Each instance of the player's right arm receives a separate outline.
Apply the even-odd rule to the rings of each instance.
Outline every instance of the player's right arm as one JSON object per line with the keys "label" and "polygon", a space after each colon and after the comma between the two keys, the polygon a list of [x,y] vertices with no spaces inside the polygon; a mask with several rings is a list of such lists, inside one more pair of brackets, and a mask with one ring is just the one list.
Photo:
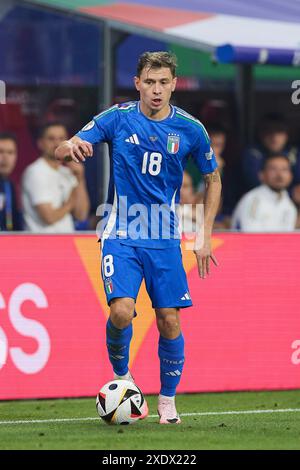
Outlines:
{"label": "player's right arm", "polygon": [[102,142],[108,142],[112,140],[114,136],[119,117],[118,106],[116,105],[94,117],[93,120],[83,127],[83,129],[70,139],[61,143],[55,152],[55,158],[60,161],[73,161],[77,163],[84,162],[86,157],[93,157],[93,145]]}
{"label": "player's right arm", "polygon": [[93,147],[91,143],[87,141],[83,140],[79,137],[75,135],[72,138],[61,143],[55,152],[55,158],[60,161],[64,162],[65,161],[73,161],[77,163],[84,162],[86,157],[93,157]]}

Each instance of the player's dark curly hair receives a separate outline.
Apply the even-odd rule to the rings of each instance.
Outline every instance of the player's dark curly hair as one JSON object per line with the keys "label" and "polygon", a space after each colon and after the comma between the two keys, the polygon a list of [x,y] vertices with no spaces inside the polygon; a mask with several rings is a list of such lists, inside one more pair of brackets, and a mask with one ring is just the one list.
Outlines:
{"label": "player's dark curly hair", "polygon": [[159,68],[164,67],[169,68],[173,77],[177,76],[176,75],[177,59],[175,55],[169,52],[163,51],[153,52],[149,52],[149,51],[142,54],[139,58],[137,68],[137,77],[140,77],[142,71],[145,67],[150,68]]}

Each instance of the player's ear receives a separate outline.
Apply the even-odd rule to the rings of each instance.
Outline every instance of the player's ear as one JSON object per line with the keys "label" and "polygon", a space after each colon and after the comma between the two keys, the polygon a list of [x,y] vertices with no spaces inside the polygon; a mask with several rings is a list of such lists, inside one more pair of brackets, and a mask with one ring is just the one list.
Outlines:
{"label": "player's ear", "polygon": [[134,83],[137,91],[140,91],[140,78],[136,76],[134,78]]}
{"label": "player's ear", "polygon": [[172,92],[174,92],[176,88],[177,82],[177,77],[174,77],[172,80]]}

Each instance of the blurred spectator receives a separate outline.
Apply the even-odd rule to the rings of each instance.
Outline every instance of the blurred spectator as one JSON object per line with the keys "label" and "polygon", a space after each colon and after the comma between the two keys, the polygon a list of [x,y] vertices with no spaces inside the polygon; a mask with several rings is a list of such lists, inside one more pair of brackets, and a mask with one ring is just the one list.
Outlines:
{"label": "blurred spectator", "polygon": [[184,171],[183,175],[183,179],[180,194],[180,200],[179,213],[182,225],[181,228],[183,233],[190,233],[195,232],[197,227],[196,212],[196,201],[197,203],[196,193],[194,189],[193,184],[192,178],[188,172]]}
{"label": "blurred spectator", "polygon": [[[217,124],[213,124],[209,126],[208,125],[207,129],[211,142],[211,146],[213,149],[216,159],[221,177],[222,177],[223,171],[225,166],[225,162],[222,155],[226,145],[226,131],[221,125]],[[202,194],[204,191],[204,182],[203,180],[199,183],[198,190]]]}
{"label": "blurred spectator", "polygon": [[74,231],[75,227],[73,217],[78,221],[82,221],[86,220],[89,210],[89,201],[87,192],[83,165],[72,162],[63,165],[59,162],[55,160],[54,154],[56,149],[60,143],[68,138],[66,127],[59,122],[55,123],[51,123],[43,127],[38,142],[38,146],[41,153],[41,157],[27,167],[23,175],[22,184],[22,195],[25,225],[26,229],[33,232],[50,233],[64,233]]}
{"label": "blurred spectator", "polygon": [[6,231],[21,230],[21,217],[17,205],[15,191],[13,183],[9,178],[15,167],[17,159],[17,143],[15,138],[13,135],[6,133],[1,133],[0,136],[0,231]]}
{"label": "blurred spectator", "polygon": [[[230,220],[228,215],[223,213],[223,200],[226,195],[230,189],[228,186],[228,178],[226,172],[226,168],[225,161],[223,157],[223,153],[226,146],[227,135],[224,127],[217,123],[213,124],[210,124],[207,128],[208,133],[211,141],[211,146],[215,154],[219,172],[221,176],[222,182],[222,193],[220,205],[218,213],[215,220],[214,227],[215,229],[219,229],[230,228]],[[204,183],[202,180],[198,187],[199,194],[198,195],[197,200],[203,202],[204,192]]]}
{"label": "blurred spectator", "polygon": [[226,140],[227,138],[225,128],[218,124],[212,124],[207,127],[208,134],[211,140],[211,147],[213,148],[216,158],[218,165],[218,169],[221,175],[222,175],[225,166],[225,162],[223,157],[223,153],[226,145]]}
{"label": "blurred spectator", "polygon": [[233,213],[232,224],[232,229],[238,229],[249,232],[271,232],[275,231],[282,232],[292,231],[295,229],[297,217],[297,211],[286,190],[290,185],[292,178],[291,166],[288,157],[284,155],[273,155],[264,160],[263,164],[263,168],[260,174],[260,179],[263,184],[258,187],[253,189],[243,196]]}
{"label": "blurred spectator", "polygon": [[270,156],[280,154],[287,156],[290,162],[291,168],[293,175],[293,185],[298,185],[300,182],[300,156],[297,147],[289,145],[288,141],[289,139],[288,128],[286,124],[281,118],[276,115],[269,115],[264,120],[260,128],[259,133],[260,142],[259,145],[249,148],[244,152],[242,163],[242,167],[244,182],[246,191],[260,185],[259,173],[263,166],[264,160]]}
{"label": "blurred spectator", "polygon": [[299,229],[300,229],[300,185],[297,185],[293,188],[292,193],[292,198],[294,202],[296,205],[298,213],[296,228]]}

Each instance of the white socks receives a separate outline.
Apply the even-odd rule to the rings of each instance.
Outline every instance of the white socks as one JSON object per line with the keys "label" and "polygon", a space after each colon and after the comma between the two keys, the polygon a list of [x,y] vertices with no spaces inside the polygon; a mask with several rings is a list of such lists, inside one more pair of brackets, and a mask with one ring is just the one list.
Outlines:
{"label": "white socks", "polygon": [[128,380],[132,381],[133,380],[130,372],[128,371],[125,375],[121,376],[118,375],[114,373],[114,379],[117,380]]}

